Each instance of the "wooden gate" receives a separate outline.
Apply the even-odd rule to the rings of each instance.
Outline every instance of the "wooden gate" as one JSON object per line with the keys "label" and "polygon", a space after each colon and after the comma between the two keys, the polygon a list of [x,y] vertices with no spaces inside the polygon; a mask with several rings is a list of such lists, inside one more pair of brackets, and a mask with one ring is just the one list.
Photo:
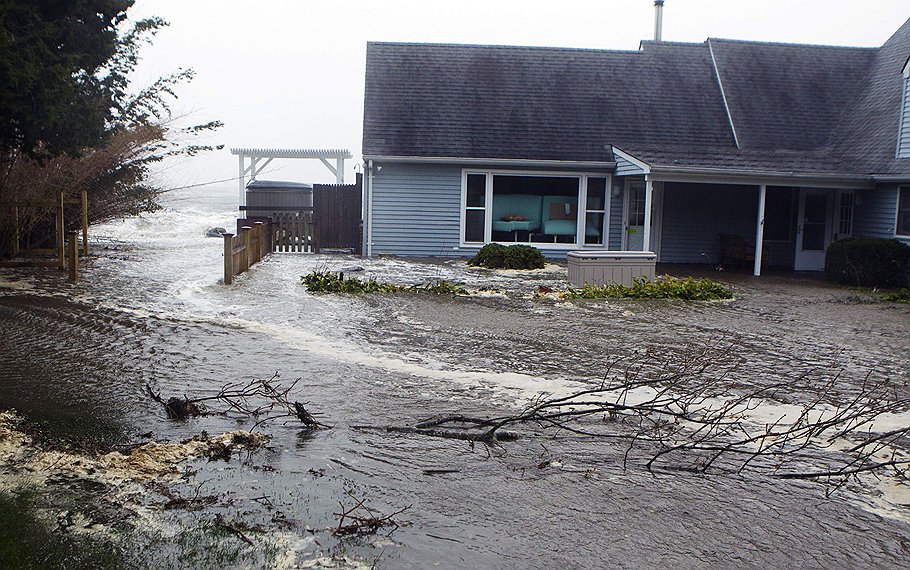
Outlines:
{"label": "wooden gate", "polygon": [[361,253],[362,245],[362,175],[357,173],[357,183],[347,185],[331,185],[315,184],[313,191],[313,207],[318,249],[349,250],[356,253]]}

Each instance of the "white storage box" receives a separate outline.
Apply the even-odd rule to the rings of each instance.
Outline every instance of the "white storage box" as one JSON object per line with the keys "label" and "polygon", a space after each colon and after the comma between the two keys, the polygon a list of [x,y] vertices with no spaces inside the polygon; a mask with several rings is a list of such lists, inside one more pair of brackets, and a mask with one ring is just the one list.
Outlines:
{"label": "white storage box", "polygon": [[644,277],[654,281],[655,276],[656,254],[652,252],[634,251],[572,251],[567,254],[568,268],[568,280],[573,286],[580,287],[586,283],[592,286],[619,284],[626,286],[631,286],[635,278]]}

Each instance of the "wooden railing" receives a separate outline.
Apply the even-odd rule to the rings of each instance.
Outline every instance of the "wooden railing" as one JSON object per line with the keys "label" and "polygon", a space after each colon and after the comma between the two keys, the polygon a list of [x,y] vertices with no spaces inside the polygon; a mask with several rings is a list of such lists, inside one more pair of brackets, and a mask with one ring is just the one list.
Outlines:
{"label": "wooden railing", "polygon": [[258,221],[241,227],[239,235],[228,233],[223,234],[224,242],[224,272],[223,281],[226,286],[232,284],[234,276],[249,270],[249,268],[263,259],[273,248],[272,241],[273,233],[271,225],[267,222]]}

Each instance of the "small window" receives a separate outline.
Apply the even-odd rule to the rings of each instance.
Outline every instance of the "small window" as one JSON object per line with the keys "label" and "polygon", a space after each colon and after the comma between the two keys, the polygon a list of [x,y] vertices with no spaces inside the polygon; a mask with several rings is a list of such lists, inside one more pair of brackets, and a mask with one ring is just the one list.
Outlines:
{"label": "small window", "polygon": [[910,236],[910,187],[904,187],[899,190],[898,208],[896,234],[903,236]]}

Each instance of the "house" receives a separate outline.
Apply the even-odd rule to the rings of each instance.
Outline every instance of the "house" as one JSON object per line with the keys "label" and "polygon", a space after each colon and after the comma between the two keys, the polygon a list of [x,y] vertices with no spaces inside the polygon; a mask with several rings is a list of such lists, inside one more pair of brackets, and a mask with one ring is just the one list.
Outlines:
{"label": "house", "polygon": [[910,240],[910,20],[879,49],[710,39],[702,43],[644,41],[637,51],[433,44],[369,43],[367,47],[363,147],[365,166],[364,251],[367,255],[466,256],[488,242],[530,243],[554,258],[579,249],[652,250],[663,263],[718,263],[731,241],[738,244],[757,276],[763,266],[820,271],[828,244],[851,234]]}

